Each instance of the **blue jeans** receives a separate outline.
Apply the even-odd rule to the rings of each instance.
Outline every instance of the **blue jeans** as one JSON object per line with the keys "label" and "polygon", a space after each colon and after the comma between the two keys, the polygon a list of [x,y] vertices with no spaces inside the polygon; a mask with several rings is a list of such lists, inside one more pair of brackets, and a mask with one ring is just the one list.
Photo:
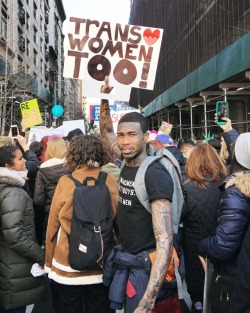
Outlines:
{"label": "blue jeans", "polygon": [[22,307],[14,309],[7,310],[7,311],[1,308],[0,309],[0,313],[25,313],[26,309],[26,306],[25,306],[23,307]]}

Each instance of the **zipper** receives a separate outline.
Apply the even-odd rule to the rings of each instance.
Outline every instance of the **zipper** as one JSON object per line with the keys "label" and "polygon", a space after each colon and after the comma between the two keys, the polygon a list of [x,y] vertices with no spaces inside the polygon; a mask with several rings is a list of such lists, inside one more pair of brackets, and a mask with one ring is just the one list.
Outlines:
{"label": "zipper", "polygon": [[219,220],[226,217],[233,217],[236,215],[234,214],[227,214],[220,216],[217,220],[217,221],[221,221]]}

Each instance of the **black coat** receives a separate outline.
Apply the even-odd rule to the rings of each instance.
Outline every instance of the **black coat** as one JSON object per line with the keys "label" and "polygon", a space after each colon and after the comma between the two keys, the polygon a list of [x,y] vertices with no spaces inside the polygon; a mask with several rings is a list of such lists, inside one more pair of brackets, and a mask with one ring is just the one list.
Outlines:
{"label": "black coat", "polygon": [[237,284],[233,292],[230,304],[228,313],[246,313],[246,309],[250,309],[250,268],[249,264],[250,260],[250,227],[249,225],[245,236],[240,253],[238,258],[237,269],[236,276],[237,274]]}
{"label": "black coat", "polygon": [[207,188],[203,189],[196,187],[193,181],[187,182],[184,186],[186,194],[186,202],[184,202],[182,217],[182,221],[184,225],[183,232],[183,247],[185,259],[186,278],[187,288],[191,298],[194,302],[203,300],[204,280],[204,270],[199,259],[198,245],[201,240],[213,234],[215,229],[216,222],[214,212],[214,208],[220,193],[216,183],[212,181],[207,180],[208,184]]}

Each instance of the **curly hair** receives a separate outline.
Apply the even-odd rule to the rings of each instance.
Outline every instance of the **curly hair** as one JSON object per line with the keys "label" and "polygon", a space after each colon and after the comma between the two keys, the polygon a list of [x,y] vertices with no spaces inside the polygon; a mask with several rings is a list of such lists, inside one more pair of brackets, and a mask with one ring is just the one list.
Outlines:
{"label": "curly hair", "polygon": [[226,168],[220,157],[214,148],[207,143],[203,143],[196,146],[192,151],[188,159],[185,167],[187,176],[187,180],[185,183],[190,181],[194,181],[196,187],[203,189],[207,188],[208,184],[205,179],[207,174],[211,174],[211,180],[216,182],[218,186],[223,180],[224,180],[228,173]]}
{"label": "curly hair", "polygon": [[73,171],[81,165],[85,165],[89,167],[96,167],[97,163],[101,167],[109,162],[109,158],[102,144],[96,136],[90,135],[80,135],[75,137],[70,141],[68,149],[66,155],[67,164],[69,168]]}

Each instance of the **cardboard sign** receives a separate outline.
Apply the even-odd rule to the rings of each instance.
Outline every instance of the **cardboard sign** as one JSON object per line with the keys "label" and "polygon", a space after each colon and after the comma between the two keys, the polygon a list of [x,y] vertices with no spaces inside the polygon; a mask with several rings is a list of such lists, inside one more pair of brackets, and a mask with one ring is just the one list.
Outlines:
{"label": "cardboard sign", "polygon": [[118,133],[117,132],[118,123],[122,116],[128,113],[133,112],[140,112],[140,111],[136,109],[131,109],[133,110],[119,111],[111,111],[111,117],[113,125],[114,133]]}
{"label": "cardboard sign", "polygon": [[[163,120],[159,129],[161,132],[166,134],[169,135],[173,127],[173,125],[167,122],[164,121]],[[159,135],[159,132],[158,133]]]}
{"label": "cardboard sign", "polygon": [[63,126],[64,136],[67,136],[70,131],[75,129],[78,128],[82,130],[84,135],[85,133],[85,122],[82,118],[82,120],[63,121]]}
{"label": "cardboard sign", "polygon": [[[162,38],[163,29],[107,22],[102,22],[95,20],[74,17],[70,17],[68,21],[68,30],[65,37],[65,46],[64,77],[84,80],[83,85],[83,95],[91,97],[128,101],[130,97],[131,87],[153,90],[159,55]],[[104,94],[100,92],[105,76],[109,76],[109,82],[110,86],[115,87],[110,94]]]}
{"label": "cardboard sign", "polygon": [[[89,123],[92,119],[93,120],[96,122],[100,120],[100,104],[96,104],[98,105],[89,105]],[[125,104],[115,103],[113,105],[109,105],[111,113],[113,112],[111,111],[123,111],[120,113],[127,111],[125,112],[135,111],[139,111],[134,108],[126,105]]]}
{"label": "cardboard sign", "polygon": [[28,146],[34,141],[38,141],[40,142],[42,138],[46,136],[57,135],[61,135],[61,132],[56,129],[44,129],[33,127],[35,128],[31,128],[30,130],[28,142]]}
{"label": "cardboard sign", "polygon": [[38,104],[37,99],[33,99],[28,101],[20,103],[20,107],[23,121],[26,128],[34,126],[42,123],[43,122]]}

